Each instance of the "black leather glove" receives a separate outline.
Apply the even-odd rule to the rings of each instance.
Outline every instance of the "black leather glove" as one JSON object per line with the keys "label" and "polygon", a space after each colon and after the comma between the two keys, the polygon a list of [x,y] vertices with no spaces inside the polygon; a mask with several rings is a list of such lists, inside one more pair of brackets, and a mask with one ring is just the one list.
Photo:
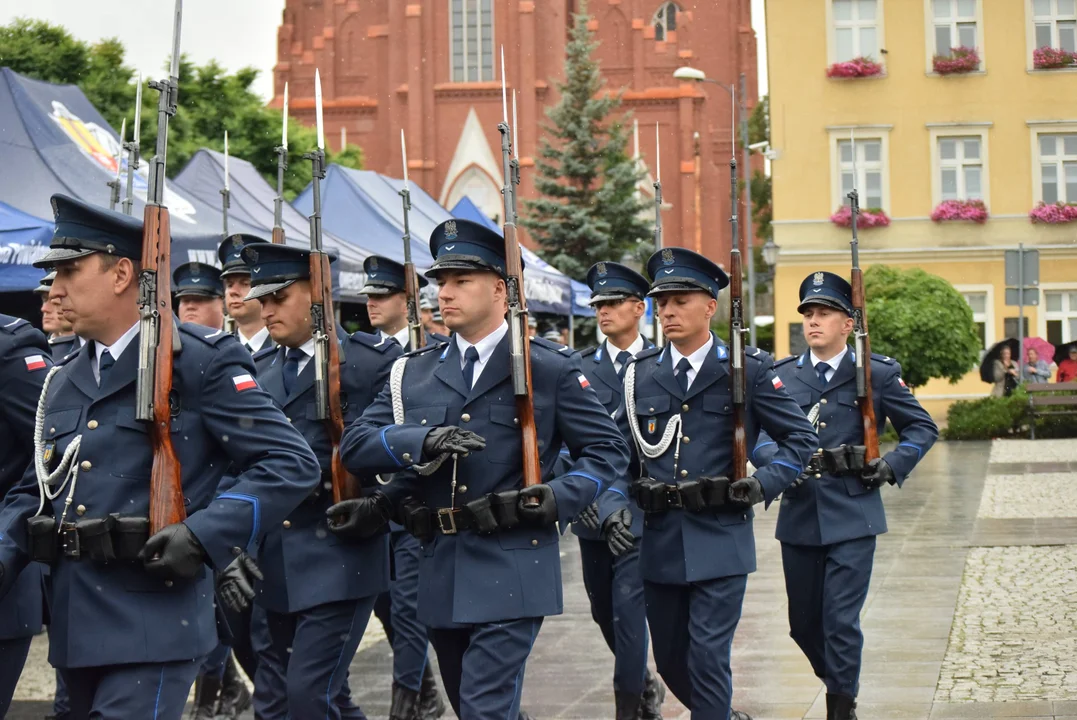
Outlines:
{"label": "black leather glove", "polygon": [[868,462],[861,472],[860,481],[865,488],[872,489],[876,489],[880,487],[885,483],[896,484],[896,479],[893,470],[883,458],[877,458]]}
{"label": "black leather glove", "polygon": [[614,557],[620,557],[634,547],[636,538],[631,531],[632,518],[631,511],[627,508],[623,508],[611,514],[603,524],[603,535],[611,552]]}
{"label": "black leather glove", "polygon": [[[553,489],[547,484],[542,483],[521,490],[519,494],[517,511],[522,523],[536,527],[542,527],[550,525],[556,522],[558,518],[556,501]],[[534,506],[528,506],[528,498],[538,498],[538,504]]]}
{"label": "black leather glove", "polygon": [[263,580],[263,575],[252,557],[247,552],[241,552],[217,578],[217,594],[220,601],[225,607],[236,613],[245,612],[250,606],[255,594],[254,586],[255,580]]}
{"label": "black leather glove", "polygon": [[333,505],[326,510],[329,530],[339,537],[351,539],[367,539],[382,533],[392,516],[393,507],[388,497],[378,490],[371,495],[347,500]]}
{"label": "black leather glove", "polygon": [[577,521],[586,528],[593,531],[599,529],[600,523],[598,513],[597,503],[592,503],[577,516]]}
{"label": "black leather glove", "polygon": [[422,446],[422,456],[429,462],[444,453],[460,453],[464,454],[483,450],[486,445],[485,439],[477,434],[455,426],[434,427],[424,439]]}
{"label": "black leather glove", "polygon": [[183,522],[167,526],[149,538],[138,554],[138,559],[142,561],[146,570],[152,575],[166,579],[190,580],[196,577],[203,566],[206,554],[203,547],[194,534]]}
{"label": "black leather glove", "polygon": [[728,502],[734,509],[745,510],[756,504],[763,502],[765,498],[761,483],[754,477],[748,477],[739,479],[730,484],[728,492]]}

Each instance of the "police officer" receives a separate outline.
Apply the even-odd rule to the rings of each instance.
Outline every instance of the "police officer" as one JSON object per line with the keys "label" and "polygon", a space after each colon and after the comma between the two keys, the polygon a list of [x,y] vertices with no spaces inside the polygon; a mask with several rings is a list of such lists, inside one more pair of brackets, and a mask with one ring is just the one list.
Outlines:
{"label": "police officer", "polygon": [[[43,420],[34,439],[34,461],[0,508],[0,596],[30,559],[48,560],[52,566],[50,662],[64,673],[75,718],[93,716],[178,718],[203,657],[217,645],[212,568],[222,572],[222,588],[236,588],[245,567],[245,549],[255,543],[265,527],[278,524],[316,485],[317,462],[306,444],[251,376],[255,369],[248,354],[228,334],[191,323],[161,329],[174,334],[172,433],[181,470],[186,521],[168,526],[147,539],[152,454],[146,424],[135,417],[136,374],[139,362],[139,274],[143,222],[59,195],[53,197],[56,227],[51,250],[39,263],[57,268],[52,294],[87,345],[65,359],[47,379],[39,406]],[[217,495],[216,490],[227,467],[236,474],[232,492]]]}
{"label": "police officer", "polygon": [[40,284],[34,291],[39,297],[41,301],[42,329],[48,340],[53,361],[58,361],[81,346],[84,342],[73,333],[70,322],[65,319],[59,308],[59,303],[49,297],[52,283],[55,278],[55,272],[53,271],[45,275]]}
{"label": "police officer", "polygon": [[[708,259],[682,248],[666,248],[652,255],[646,265],[667,346],[641,352],[626,370],[624,396],[617,418],[626,434],[631,433],[642,453],[643,473],[629,490],[645,514],[640,560],[648,618],[657,669],[667,685],[696,718],[748,719],[748,715],[731,709],[732,682],[729,653],[741,610],[748,574],[756,569],[752,521],[754,504],[773,501],[800,474],[816,445],[815,433],[794,402],[780,389],[769,354],[754,348],[746,348],[744,429],[750,449],[762,428],[779,443],[774,463],[748,478],[731,477],[734,424],[729,349],[709,330],[720,290],[729,283],[726,274]],[[607,492],[603,503],[616,501],[619,496]]]}
{"label": "police officer", "polygon": [[[801,483],[783,492],[775,536],[781,541],[789,609],[790,634],[808,658],[816,675],[826,683],[827,720],[854,720],[863,642],[859,616],[867,595],[877,537],[888,529],[880,489],[885,483],[900,486],[931,447],[939,434],[936,425],[901,380],[901,366],[891,358],[873,354],[870,360],[873,400],[877,425],[882,428],[888,418],[900,435],[899,445],[883,457],[864,464],[863,425],[857,398],[855,350],[846,343],[854,325],[851,287],[846,280],[830,272],[814,272],[800,284],[800,306],[807,349],[802,355],[786,358],[774,366],[782,385],[807,415],[816,417],[820,447]],[[753,453],[753,462],[761,466],[772,461],[776,445],[763,435]]]}
{"label": "police officer", "polygon": [[[273,647],[285,668],[288,718],[341,718],[336,700],[344,684],[350,662],[363,636],[376,596],[389,588],[388,535],[381,533],[343,543],[328,531],[326,509],[332,504],[330,487],[332,448],[327,423],[316,418],[314,342],[311,323],[310,251],[271,243],[246,246],[241,254],[251,269],[252,287],[247,297],[262,303],[262,316],[274,341],[280,345],[273,362],[259,379],[313,449],[322,467],[314,476],[320,487],[303,504],[269,531],[258,555],[264,578],[257,601],[265,608]],[[392,361],[402,353],[397,343],[383,337],[359,332],[350,337],[340,332],[340,376],[341,400],[346,422],[358,417],[385,384]],[[272,694],[280,690],[256,682],[256,706],[273,702]]]}
{"label": "police officer", "polygon": [[[438,692],[432,668],[427,660],[428,638],[427,630],[417,617],[418,588],[419,541],[394,521],[391,525],[391,550],[392,582],[389,592],[380,595],[374,605],[374,613],[382,623],[393,652],[393,678],[390,720],[409,720],[414,712],[421,718],[437,718],[444,714],[446,708]],[[370,256],[363,261],[367,282],[359,292],[366,295],[368,316],[373,327],[385,338],[392,338],[407,352],[411,350],[408,323],[405,266],[386,257]],[[429,285],[425,278],[417,275],[416,280],[420,289]],[[446,341],[445,336],[430,335],[427,342]]]}
{"label": "police officer", "polygon": [[178,267],[173,273],[173,297],[177,303],[177,314],[180,322],[193,323],[216,329],[223,329],[224,317],[224,291],[220,271],[214,266],[199,262],[189,262]]}
{"label": "police officer", "polygon": [[[660,710],[665,690],[661,683],[647,668],[648,648],[643,585],[639,570],[639,547],[634,540],[642,531],[643,513],[633,501],[625,508],[613,502],[608,516],[601,517],[597,501],[580,515],[572,530],[579,538],[584,583],[590,602],[592,615],[615,658],[614,681],[617,720],[632,720],[637,717],[649,720],[661,718]],[[623,377],[631,359],[654,346],[639,333],[639,322],[644,312],[649,283],[642,275],[619,263],[599,262],[589,269],[586,280],[591,290],[590,304],[595,308],[599,328],[606,338],[603,344],[580,353],[583,372],[608,412],[614,413],[622,403]]]}
{"label": "police officer", "polygon": [[[562,612],[557,522],[563,527],[627,470],[626,443],[581,372],[579,357],[566,348],[533,338],[530,353],[537,433],[544,484],[522,489],[520,418],[514,400],[511,376],[509,328],[505,321],[506,299],[504,239],[481,225],[452,219],[435,228],[429,245],[435,261],[428,275],[438,281],[441,312],[455,338],[399,360],[389,387],[345,433],[340,453],[353,473],[397,473],[377,496],[344,503],[330,510],[349,513],[336,529],[344,535],[375,527],[398,508],[407,528],[422,541],[419,574],[419,619],[429,627],[447,695],[459,718],[516,718],[519,710],[525,664],[544,617]],[[565,473],[554,476],[554,464],[563,442],[576,460]]]}
{"label": "police officer", "polygon": [[223,284],[227,314],[235,321],[236,337],[252,355],[260,371],[271,362],[276,347],[261,317],[261,304],[256,300],[245,300],[250,290],[250,269],[242,259],[242,249],[248,245],[266,244],[265,240],[253,235],[239,233],[227,237],[218,248],[218,258],[221,265],[220,277]]}
{"label": "police officer", "polygon": [[[4,389],[4,400],[0,405],[0,499],[21,480],[23,470],[31,460],[36,409],[43,382],[52,364],[49,348],[45,336],[25,320],[0,314],[0,382]],[[43,622],[42,565],[32,562],[16,578],[0,579],[0,584],[13,581],[13,588],[6,598],[0,599],[0,718],[6,715],[33,638],[41,630]]]}

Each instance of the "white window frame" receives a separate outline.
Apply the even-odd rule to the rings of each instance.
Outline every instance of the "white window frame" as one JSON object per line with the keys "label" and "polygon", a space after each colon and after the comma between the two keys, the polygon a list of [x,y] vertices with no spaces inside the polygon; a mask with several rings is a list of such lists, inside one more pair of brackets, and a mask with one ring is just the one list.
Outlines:
{"label": "white window frame", "polygon": [[980,141],[982,173],[981,183],[983,199],[986,207],[990,210],[990,175],[988,133],[991,123],[981,124],[933,126],[929,125],[929,151],[931,155],[931,180],[933,208],[938,206],[942,201],[941,171],[942,164],[939,152],[939,139],[953,137],[978,137]]}
{"label": "white window frame", "polygon": [[[1033,54],[1037,48],[1035,27],[1037,17],[1034,13],[1033,0],[1025,0],[1026,10],[1026,24],[1027,60],[1027,69],[1031,71],[1037,70],[1034,65]],[[1052,48],[1059,48],[1057,21],[1061,18],[1053,13],[1057,7],[1055,0],[1051,0],[1052,4]],[[1065,16],[1065,20],[1077,19],[1077,15],[1072,16]],[[1058,72],[1057,69],[1044,72]]]}
{"label": "white window frame", "polygon": [[[496,56],[496,37],[495,0],[490,0],[491,54],[490,76],[483,79],[483,54],[481,33],[482,29],[482,4],[485,0],[448,0],[449,50],[448,56],[450,82],[459,83],[493,81],[498,79]],[[454,29],[453,7],[456,2],[460,2],[462,7],[464,36],[463,41],[463,79],[455,76],[454,58],[455,27]],[[470,61],[477,55],[478,77],[471,77]],[[470,47],[469,36],[473,29],[477,34],[477,48]],[[478,12],[476,17],[471,5],[478,5]]]}
{"label": "white window frame", "polygon": [[[1031,155],[1033,195],[1033,205],[1043,201],[1043,193],[1040,148],[1040,135],[1071,134],[1077,134],[1077,121],[1056,123],[1038,123],[1030,126],[1031,146]],[[1077,202],[1076,198],[1069,202]],[[1064,178],[1059,178],[1063,181],[1064,186]]]}
{"label": "white window frame", "polygon": [[1041,283],[1040,287],[1041,297],[1041,304],[1037,319],[1038,333],[1040,337],[1047,337],[1047,320],[1063,320],[1063,334],[1064,342],[1069,342],[1077,340],[1077,336],[1065,340],[1065,320],[1072,316],[1077,309],[1072,308],[1068,313],[1048,312],[1046,294],[1055,292],[1068,293],[1077,293],[1077,283],[1071,282],[1057,282],[1055,283]]}
{"label": "white window frame", "polygon": [[[652,16],[651,24],[656,30],[655,40],[658,41],[667,41],[669,32],[667,19],[664,12],[661,21],[659,19],[659,13],[664,11],[667,7],[672,6],[676,12],[676,17],[682,14],[683,10],[677,3],[670,0],[659,5]],[[657,36],[657,26],[661,23],[662,29],[662,38],[659,40]],[[677,30],[676,26],[679,21],[679,17],[674,23],[673,33]]]}
{"label": "white window frame", "polygon": [[[984,339],[985,347],[981,353],[981,357],[986,350],[991,348],[996,343],[995,324],[994,291],[994,286],[990,284],[955,284],[954,288],[963,295],[976,293],[985,294],[985,311],[982,318],[985,328]],[[974,311],[974,322],[981,322],[977,317]]]}
{"label": "white window frame", "polygon": [[[889,137],[892,126],[888,125],[877,126],[839,127],[829,127],[829,150],[831,163],[832,201],[828,215],[847,203],[842,189],[841,180],[840,142],[850,141],[850,130],[856,142],[872,140],[879,140],[881,144],[881,159],[882,171],[881,176],[882,208],[887,215],[891,215],[890,202],[890,168]],[[861,209],[866,210],[868,206],[864,199],[864,189],[858,176],[857,182],[861,201]],[[857,172],[860,176],[866,168],[857,158]]]}
{"label": "white window frame", "polygon": [[[877,56],[870,58],[875,62],[881,64],[885,70],[886,64],[886,56],[882,51],[886,48],[885,37],[885,0],[876,0],[876,19],[874,23],[876,30],[876,37],[878,49]],[[826,20],[828,39],[828,65],[832,65],[838,61],[836,54],[836,28],[833,10],[833,0],[825,0]]]}
{"label": "white window frame", "polygon": [[[941,54],[935,46],[935,31],[936,21],[934,17],[933,0],[924,0],[924,6],[926,49],[926,65],[928,74],[935,74],[933,61],[935,54]],[[980,58],[980,62],[977,72],[984,72],[986,65],[986,58],[983,40],[985,36],[984,29],[983,0],[975,0],[976,6],[974,19],[976,24],[976,48]],[[956,37],[957,19],[951,19],[951,27]],[[954,5],[956,10],[956,1]]]}

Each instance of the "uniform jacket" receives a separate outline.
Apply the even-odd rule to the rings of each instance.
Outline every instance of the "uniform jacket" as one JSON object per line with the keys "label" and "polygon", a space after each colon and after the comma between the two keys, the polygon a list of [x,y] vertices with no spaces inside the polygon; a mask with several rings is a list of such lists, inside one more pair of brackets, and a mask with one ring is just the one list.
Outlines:
{"label": "uniform jacket", "polygon": [[[646,476],[670,484],[702,476],[732,476],[733,416],[728,348],[713,334],[714,344],[686,394],[682,392],[675,377],[669,346],[644,352],[636,357],[635,410],[644,441],[657,444],[673,414],[681,414],[683,431],[678,468],[674,468],[675,443],[657,459],[643,458]],[[704,511],[696,513],[672,510],[645,517],[641,553],[643,579],[657,583],[680,584],[751,573],[756,569],[755,545],[752,527],[753,511]],[[805,416],[777,382],[772,359],[766,352],[748,347],[745,361],[746,391],[745,428],[749,452],[764,429],[779,443],[772,463],[756,472],[768,504],[797,478],[817,446],[817,438]],[[623,401],[617,419],[626,435],[630,432]]]}
{"label": "uniform jacket", "polygon": [[[407,468],[421,459],[422,442],[432,427],[451,425],[474,431],[486,439],[486,449],[458,460],[455,507],[493,493],[522,487],[521,438],[511,380],[509,338],[506,333],[470,390],[465,387],[457,342],[444,343],[409,356],[403,378],[404,425],[393,425],[392,397],[387,387],[360,419],[346,430],[341,448],[343,460],[354,473],[399,472],[384,490],[395,503],[411,495],[432,509],[451,507],[452,459],[446,461],[437,472],[421,478]],[[519,527],[482,536],[468,529],[455,535],[437,535],[420,549],[419,619],[429,627],[445,628],[460,623],[482,623],[559,614],[563,607],[557,527]],[[536,424],[543,480],[552,486],[562,529],[615,479],[625,476],[628,455],[624,439],[582,374],[578,357],[568,349],[541,339],[531,339],[530,350]],[[565,473],[555,476],[555,463],[563,443],[576,459]]]}
{"label": "uniform jacket", "polygon": [[[818,546],[885,533],[888,529],[880,489],[868,490],[854,475],[832,476],[823,472],[820,477],[808,477],[798,486],[788,488],[783,494],[775,536],[781,541],[799,545]],[[863,444],[863,425],[856,394],[855,351],[851,346],[828,383],[823,387],[808,353],[781,360],[774,366],[787,391],[806,415],[816,403],[820,404],[818,432],[820,448],[831,448],[846,444]],[[873,397],[877,427],[883,429],[888,418],[899,434],[899,444],[883,458],[892,468],[899,487],[937,438],[939,429],[901,380],[901,366],[891,358],[873,354],[871,364]],[[753,463],[759,466],[771,462],[776,447],[769,437],[761,436],[752,456]]]}
{"label": "uniform jacket", "polygon": [[[44,336],[26,321],[0,314],[0,382],[4,389],[4,398],[0,406],[0,499],[17,484],[32,458],[33,432],[36,411],[43,381],[52,365],[49,346]],[[42,573],[44,568],[39,563],[30,563],[19,575],[7,597],[0,600],[0,641],[31,636],[41,631],[43,618]]]}
{"label": "uniform jacket", "polygon": [[255,348],[251,354],[257,369],[260,374],[264,372],[274,360],[278,347],[271,337],[267,337],[260,348]]}
{"label": "uniform jacket", "polygon": [[[228,334],[198,325],[184,324],[175,329],[181,344],[174,357],[173,388],[177,404],[170,429],[181,466],[188,525],[207,552],[209,563],[221,570],[234,559],[234,549],[253,546],[266,528],[276,526],[313,490],[317,475],[316,459],[264,390],[250,380],[255,371],[249,353]],[[50,663],[60,668],[177,661],[205,656],[217,643],[212,572],[208,567],[193,581],[172,583],[151,576],[137,563],[99,563],[62,557],[52,566]],[[55,464],[74,438],[81,435],[80,472],[66,522],[118,513],[145,517],[148,511],[152,455],[145,424],[135,419],[136,374],[139,352],[137,335],[117,360],[104,385],[99,388],[92,369],[92,342],[64,362],[48,388],[43,438]],[[0,562],[9,569],[27,564],[26,520],[37,512],[39,498],[36,474],[32,465],[0,509]],[[230,467],[237,477],[231,491],[216,495],[223,474]],[[61,518],[67,489],[43,511]]]}
{"label": "uniform jacket", "polygon": [[48,342],[53,361],[58,362],[65,358],[69,354],[77,350],[81,347],[78,337],[72,334],[49,339]]}
{"label": "uniform jacket", "polygon": [[[327,603],[363,598],[387,590],[389,578],[388,534],[361,541],[343,541],[328,530],[325,512],[332,504],[330,477],[331,446],[325,423],[315,419],[315,361],[312,357],[299,374],[291,395],[284,391],[283,372],[286,348],[279,348],[273,362],[261,376],[261,382],[314,451],[320,464],[319,491],[307,499],[268,533],[259,555],[259,564],[265,576],[258,602],[269,610],[282,613],[299,611]],[[364,333],[356,333],[350,337],[341,332],[341,396],[346,425],[360,415],[386,384],[392,361],[401,354],[399,346],[390,339]]]}

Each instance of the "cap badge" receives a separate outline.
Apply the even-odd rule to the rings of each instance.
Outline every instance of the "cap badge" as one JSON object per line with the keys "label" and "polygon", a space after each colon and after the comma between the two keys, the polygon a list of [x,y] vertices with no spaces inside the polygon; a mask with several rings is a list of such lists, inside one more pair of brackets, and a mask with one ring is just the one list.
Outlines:
{"label": "cap badge", "polygon": [[198,276],[201,272],[201,266],[197,263],[192,263],[190,267],[190,273],[194,276]]}
{"label": "cap badge", "polygon": [[232,238],[232,246],[237,250],[241,250],[244,245],[243,241],[241,237],[237,235]]}
{"label": "cap badge", "polygon": [[257,250],[252,248],[247,251],[250,259],[255,262],[259,262],[259,255]]}
{"label": "cap badge", "polygon": [[370,259],[370,269],[375,271],[378,270],[378,260],[375,256]]}
{"label": "cap badge", "polygon": [[824,281],[824,273],[820,271],[815,273],[813,277],[813,285],[818,286],[823,285]]}
{"label": "cap badge", "polygon": [[671,265],[675,262],[673,254],[671,249],[667,248],[662,250],[662,261],[664,265]]}
{"label": "cap badge", "polygon": [[599,276],[603,276],[607,275],[607,268],[605,262],[599,262],[597,265],[597,273]]}
{"label": "cap badge", "polygon": [[445,239],[450,241],[456,239],[458,235],[457,223],[453,220],[450,220],[446,222],[444,229]]}

